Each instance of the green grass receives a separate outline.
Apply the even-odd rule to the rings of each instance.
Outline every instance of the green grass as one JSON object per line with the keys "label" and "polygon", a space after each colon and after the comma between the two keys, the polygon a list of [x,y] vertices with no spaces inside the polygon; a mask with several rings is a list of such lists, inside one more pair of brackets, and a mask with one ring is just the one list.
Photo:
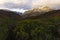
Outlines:
{"label": "green grass", "polygon": [[16,37],[18,40],[18,37],[23,40],[60,40],[60,31],[59,33],[60,25],[60,17],[51,17],[53,18],[50,18],[46,19],[48,18],[44,19],[29,19],[23,20],[19,22],[18,23],[18,24],[14,30],[16,30],[13,32],[16,32]]}

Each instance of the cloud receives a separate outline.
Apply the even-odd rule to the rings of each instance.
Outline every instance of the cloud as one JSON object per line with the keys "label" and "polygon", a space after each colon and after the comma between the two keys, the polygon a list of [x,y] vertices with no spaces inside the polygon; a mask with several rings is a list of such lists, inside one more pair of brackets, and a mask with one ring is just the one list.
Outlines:
{"label": "cloud", "polygon": [[0,9],[1,7],[8,8],[18,8],[22,9],[20,8],[26,9],[30,9],[31,8],[30,3],[31,5],[31,1],[27,0],[9,0],[11,1],[7,0],[2,1],[4,0],[0,0],[1,4],[0,2]]}
{"label": "cloud", "polygon": [[0,0],[0,4],[2,4],[8,2],[19,3],[22,1],[16,0]]}
{"label": "cloud", "polygon": [[16,8],[23,9],[21,8],[25,9],[29,9],[38,7],[44,5],[50,6],[52,8],[60,8],[59,4],[60,6],[60,0],[0,0],[0,9],[1,7],[8,8]]}
{"label": "cloud", "polygon": [[17,8],[22,9],[20,8],[26,9],[30,9],[32,7],[30,5],[26,4],[22,4],[10,3],[12,2],[8,3],[9,2],[5,3],[4,2],[3,7],[8,8]]}
{"label": "cloud", "polygon": [[44,5],[45,6],[51,6],[51,7],[55,6],[59,6],[60,4],[60,0],[37,0],[39,1],[36,0],[32,2],[32,8],[37,7]]}

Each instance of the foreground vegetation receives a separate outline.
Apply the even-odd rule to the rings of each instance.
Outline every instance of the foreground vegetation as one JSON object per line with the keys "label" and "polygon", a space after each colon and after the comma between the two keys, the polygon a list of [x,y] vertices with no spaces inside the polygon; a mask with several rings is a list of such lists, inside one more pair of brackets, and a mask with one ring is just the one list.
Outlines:
{"label": "foreground vegetation", "polygon": [[16,35],[17,40],[60,40],[60,17],[51,17],[53,18],[43,19],[29,19],[21,21],[19,23],[13,31],[17,34]]}
{"label": "foreground vegetation", "polygon": [[8,34],[9,36],[8,35],[7,40],[60,40],[60,17],[54,17],[50,18],[46,19],[47,18],[43,19],[28,19],[20,21],[16,24],[16,26],[12,31],[12,32]]}

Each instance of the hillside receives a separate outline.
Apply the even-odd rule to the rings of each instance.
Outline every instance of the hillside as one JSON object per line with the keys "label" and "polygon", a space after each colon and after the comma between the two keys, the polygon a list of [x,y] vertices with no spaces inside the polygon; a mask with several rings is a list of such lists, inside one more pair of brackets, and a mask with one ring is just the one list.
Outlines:
{"label": "hillside", "polygon": [[[60,10],[52,10],[52,11],[44,12],[44,14],[41,14],[36,16],[31,16],[29,17],[28,15],[26,18],[25,15],[24,15],[25,18],[24,18],[24,20],[23,20],[18,23],[17,27],[16,27],[16,29],[15,29],[16,31],[15,32],[17,32],[17,34],[16,35],[17,37],[16,38],[17,38],[17,40],[60,40]],[[39,14],[40,12],[37,12],[37,13],[36,12],[32,12],[30,15],[35,14],[36,13],[36,14]],[[19,31],[17,31],[18,29]],[[28,13],[29,14],[29,13]],[[27,14],[26,14],[27,15]],[[17,30],[16,30],[17,29]]]}
{"label": "hillside", "polygon": [[[15,12],[10,11],[6,10],[0,10],[0,16],[1,14],[0,19],[0,31],[1,29],[0,34],[0,40],[60,40],[60,10],[51,10],[47,12],[48,11],[43,12],[45,11],[40,12],[38,11],[33,11],[35,12],[31,11],[32,12],[28,11],[27,14],[25,11],[26,14],[21,15],[21,16]],[[34,10],[35,10],[35,9],[34,8]],[[31,15],[32,15],[32,16],[31,17]]]}
{"label": "hillside", "polygon": [[15,28],[17,22],[15,21],[20,20],[20,15],[19,15],[15,12],[14,12],[7,10],[0,10],[0,40],[5,40],[8,35],[8,33],[11,33],[9,31],[13,29],[11,28]]}
{"label": "hillside", "polygon": [[22,16],[23,16],[23,18],[31,17],[38,16],[42,14],[45,14],[47,12],[52,11],[52,9],[46,6],[42,6],[42,7],[35,8],[25,12]]}
{"label": "hillside", "polygon": [[20,15],[16,12],[15,12],[8,10],[0,10],[0,14],[2,17],[6,17],[14,19],[19,19]]}

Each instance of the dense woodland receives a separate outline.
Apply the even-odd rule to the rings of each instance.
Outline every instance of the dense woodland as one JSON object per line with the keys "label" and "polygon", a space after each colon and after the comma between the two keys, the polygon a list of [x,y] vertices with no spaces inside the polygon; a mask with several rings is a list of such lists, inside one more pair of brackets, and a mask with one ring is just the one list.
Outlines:
{"label": "dense woodland", "polygon": [[21,16],[13,12],[7,11],[3,10],[5,11],[1,10],[0,11],[0,40],[60,40],[60,10],[56,10],[48,12],[47,12],[44,14],[42,14],[37,16],[31,17],[33,16],[25,18],[24,18]]}

